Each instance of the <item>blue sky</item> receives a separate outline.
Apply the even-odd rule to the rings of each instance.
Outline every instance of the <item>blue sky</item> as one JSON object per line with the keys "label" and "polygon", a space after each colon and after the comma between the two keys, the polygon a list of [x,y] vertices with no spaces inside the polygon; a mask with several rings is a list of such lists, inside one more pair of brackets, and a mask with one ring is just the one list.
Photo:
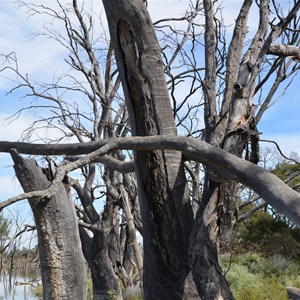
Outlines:
{"label": "blue sky", "polygon": [[[19,62],[19,66],[23,73],[27,73],[32,80],[47,81],[51,81],[58,70],[62,71],[63,61],[65,50],[58,47],[54,41],[45,39],[32,39],[31,34],[40,31],[44,20],[44,16],[38,16],[28,19],[24,9],[18,10],[12,1],[0,0],[0,53],[7,53],[15,51],[18,57]],[[273,140],[277,141],[287,155],[292,151],[300,153],[300,128],[299,113],[300,109],[299,88],[300,81],[298,76],[286,93],[270,110],[266,112],[258,128],[263,133],[261,138]],[[14,86],[14,76],[10,77],[12,75],[6,72],[5,77],[0,74],[0,140],[9,140],[14,141],[20,138],[21,131],[33,121],[35,116],[27,114],[22,116],[13,123],[9,123],[6,118],[23,105],[26,100],[22,99],[23,93],[21,91],[5,96],[8,90]],[[8,155],[0,154],[0,201],[21,191],[17,182],[13,177],[12,163]],[[149,10],[154,21],[158,19],[173,16],[182,16],[188,0],[167,0],[163,1],[155,0],[149,0]],[[223,2],[225,10],[223,14],[228,24],[232,24],[241,1],[237,0],[228,0]],[[258,23],[254,12],[250,20],[250,26],[254,26]],[[53,4],[55,1],[40,1],[45,4],[49,3]],[[16,209],[24,206],[16,205]],[[100,10],[95,3],[93,6]],[[60,2],[68,2],[66,0]]]}

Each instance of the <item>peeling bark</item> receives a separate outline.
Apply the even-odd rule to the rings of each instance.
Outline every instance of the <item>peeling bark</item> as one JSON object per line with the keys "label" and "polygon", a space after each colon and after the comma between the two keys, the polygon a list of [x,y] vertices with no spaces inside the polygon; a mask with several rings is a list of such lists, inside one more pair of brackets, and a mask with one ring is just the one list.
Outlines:
{"label": "peeling bark", "polygon": [[[247,17],[252,4],[251,0],[246,0],[243,4],[238,17],[230,46],[227,62],[226,88],[221,112],[223,115],[219,116],[211,109],[209,114],[205,113],[205,120],[215,119],[215,128],[206,124],[205,133],[205,140],[213,145],[220,147],[232,154],[241,157],[250,136],[258,134],[256,130],[252,101],[255,84],[255,77],[258,73],[253,71],[259,68],[259,62],[258,57],[264,44],[265,36],[268,28],[269,6],[269,0],[261,1],[260,8],[260,23],[256,34],[248,50],[240,61],[246,32]],[[218,260],[218,249],[220,240],[225,243],[229,242],[234,221],[233,216],[236,210],[237,188],[237,183],[233,181],[227,181],[216,179],[212,171],[207,168],[206,173],[202,202],[197,215],[191,238],[190,259],[193,273],[200,295],[208,299],[234,299],[224,275],[221,271]],[[211,42],[215,37],[216,31],[212,25],[206,28],[205,42],[206,56],[208,62],[215,53],[210,53]],[[206,0],[204,4],[206,20],[206,25],[211,23],[213,7],[212,1]],[[205,74],[212,80],[208,90],[213,90],[215,84],[209,70]],[[215,97],[210,97],[206,101],[215,103]],[[207,94],[208,87],[204,87]]]}

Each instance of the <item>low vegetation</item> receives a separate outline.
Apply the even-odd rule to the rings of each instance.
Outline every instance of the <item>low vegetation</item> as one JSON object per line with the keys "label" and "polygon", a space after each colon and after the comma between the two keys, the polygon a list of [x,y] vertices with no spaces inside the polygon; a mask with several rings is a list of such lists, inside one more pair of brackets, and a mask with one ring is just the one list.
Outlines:
{"label": "low vegetation", "polygon": [[294,286],[300,288],[300,236],[298,228],[291,227],[283,220],[275,218],[265,211],[259,211],[246,223],[239,224],[235,232],[236,238],[231,247],[232,253],[224,252],[221,256],[222,267],[236,300],[283,300],[288,299],[286,288],[288,286]]}
{"label": "low vegetation", "polygon": [[233,293],[236,299],[247,300],[281,300],[288,299],[286,290],[286,286],[294,286],[300,288],[300,276],[299,272],[300,268],[300,263],[296,261],[292,261],[280,256],[276,256],[268,258],[264,257],[260,254],[253,252],[237,255],[232,258],[227,254],[222,255],[222,261],[223,269],[226,273],[226,277],[230,284]]}

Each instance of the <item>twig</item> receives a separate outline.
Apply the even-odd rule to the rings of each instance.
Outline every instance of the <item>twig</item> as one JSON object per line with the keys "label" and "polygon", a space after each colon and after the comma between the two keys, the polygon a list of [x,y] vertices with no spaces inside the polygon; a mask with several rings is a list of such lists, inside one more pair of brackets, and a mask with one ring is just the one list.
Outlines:
{"label": "twig", "polygon": [[284,155],[279,146],[277,142],[270,140],[268,140],[260,139],[260,142],[266,142],[275,144],[275,145],[277,149],[281,155],[282,156],[286,159],[294,162],[297,164],[300,164],[300,162],[299,162],[296,160],[292,158],[290,158]]}

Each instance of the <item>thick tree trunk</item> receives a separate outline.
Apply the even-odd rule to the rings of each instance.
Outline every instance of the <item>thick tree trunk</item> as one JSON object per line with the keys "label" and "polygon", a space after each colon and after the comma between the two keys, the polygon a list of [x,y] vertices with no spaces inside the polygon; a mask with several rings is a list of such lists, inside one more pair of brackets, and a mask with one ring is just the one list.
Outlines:
{"label": "thick tree trunk", "polygon": [[[260,21],[259,28],[248,50],[240,62],[246,30],[247,17],[253,0],[245,0],[238,16],[227,59],[226,88],[222,105],[221,115],[217,115],[215,107],[211,108],[211,103],[215,103],[215,93],[210,92],[215,88],[215,80],[211,83],[206,79],[206,98],[207,106],[205,118],[206,122],[205,137],[206,141],[241,158],[243,151],[247,146],[248,139],[255,141],[257,135],[254,119],[252,100],[255,83],[253,74],[257,61],[257,57],[262,46],[268,22],[268,0],[262,3],[260,9]],[[194,278],[201,296],[205,299],[233,299],[232,293],[219,265],[218,258],[219,241],[227,243],[230,239],[234,221],[233,217],[236,211],[237,189],[237,183],[233,181],[223,181],[207,168],[206,173],[203,202],[197,216],[191,239],[191,249],[190,256]],[[216,31],[213,27],[213,0],[204,0],[206,23],[212,25],[206,27],[206,77],[211,79],[216,70],[209,70],[215,65],[211,58],[215,53],[215,47],[210,45],[215,38]]]}
{"label": "thick tree trunk", "polygon": [[197,213],[194,228],[190,240],[190,263],[193,275],[197,288],[202,299],[208,299],[229,300],[233,298],[229,285],[223,273],[219,263],[219,258],[218,251],[219,243],[218,239],[220,230],[218,204],[221,200],[220,195],[220,188],[219,183],[206,178],[203,195],[200,207]]}
{"label": "thick tree trunk", "polygon": [[[87,274],[78,231],[78,226],[73,203],[63,183],[62,183],[54,196],[49,199],[33,198],[28,199],[34,216],[38,235],[38,243],[43,286],[43,299],[62,299],[66,300],[81,299],[86,299],[87,295]],[[31,159],[24,159],[14,151],[12,154],[16,175],[22,186],[25,192],[44,190],[49,187],[51,180],[43,171],[50,171],[47,169],[43,169],[38,166],[35,160]]]}
{"label": "thick tree trunk", "polygon": [[[144,270],[143,286],[145,299],[182,299],[184,292],[185,281],[189,272],[188,259],[188,241],[193,221],[193,216],[188,194],[181,153],[174,151],[158,151],[146,152],[135,152],[135,158],[137,173],[140,204],[143,223],[144,253]],[[162,64],[159,47],[148,12],[141,0],[129,1],[103,1],[109,24],[110,32],[129,112],[133,135],[145,136],[150,135],[176,135],[175,124],[171,110]]]}
{"label": "thick tree trunk", "polygon": [[98,217],[98,221],[94,223],[95,230],[93,230],[93,237],[90,237],[84,228],[80,227],[80,234],[82,245],[84,255],[88,263],[91,273],[93,285],[93,299],[96,300],[122,299],[121,289],[119,280],[115,273],[121,260],[119,257],[111,257],[110,251],[115,252],[119,245],[115,244],[116,240],[112,242],[110,240],[113,233],[113,213],[114,207],[113,200],[108,194],[106,204],[100,217]]}
{"label": "thick tree trunk", "polygon": [[90,268],[92,278],[93,286],[93,300],[99,300],[122,299],[121,291],[118,279],[114,271],[112,263],[108,254],[108,234],[105,233],[95,232],[92,239],[83,228],[80,228],[81,239],[83,244],[84,253]]}
{"label": "thick tree trunk", "polygon": [[[90,172],[87,180],[83,188],[81,186],[76,180],[72,181],[71,184],[76,191],[86,212],[85,218],[88,224],[92,224],[90,230],[94,232],[92,237],[87,233],[86,229],[80,226],[79,228],[83,251],[85,258],[88,263],[91,274],[93,286],[93,299],[97,300],[104,299],[122,299],[120,286],[118,278],[115,273],[114,267],[118,266],[119,257],[111,257],[110,253],[116,253],[119,247],[118,242],[118,234],[114,233],[119,230],[119,226],[114,226],[114,220],[116,205],[111,197],[109,192],[107,192],[106,204],[101,215],[98,214],[93,203],[94,200],[91,192],[94,176],[95,168],[95,164],[90,164]],[[107,190],[111,187],[107,186]]]}

